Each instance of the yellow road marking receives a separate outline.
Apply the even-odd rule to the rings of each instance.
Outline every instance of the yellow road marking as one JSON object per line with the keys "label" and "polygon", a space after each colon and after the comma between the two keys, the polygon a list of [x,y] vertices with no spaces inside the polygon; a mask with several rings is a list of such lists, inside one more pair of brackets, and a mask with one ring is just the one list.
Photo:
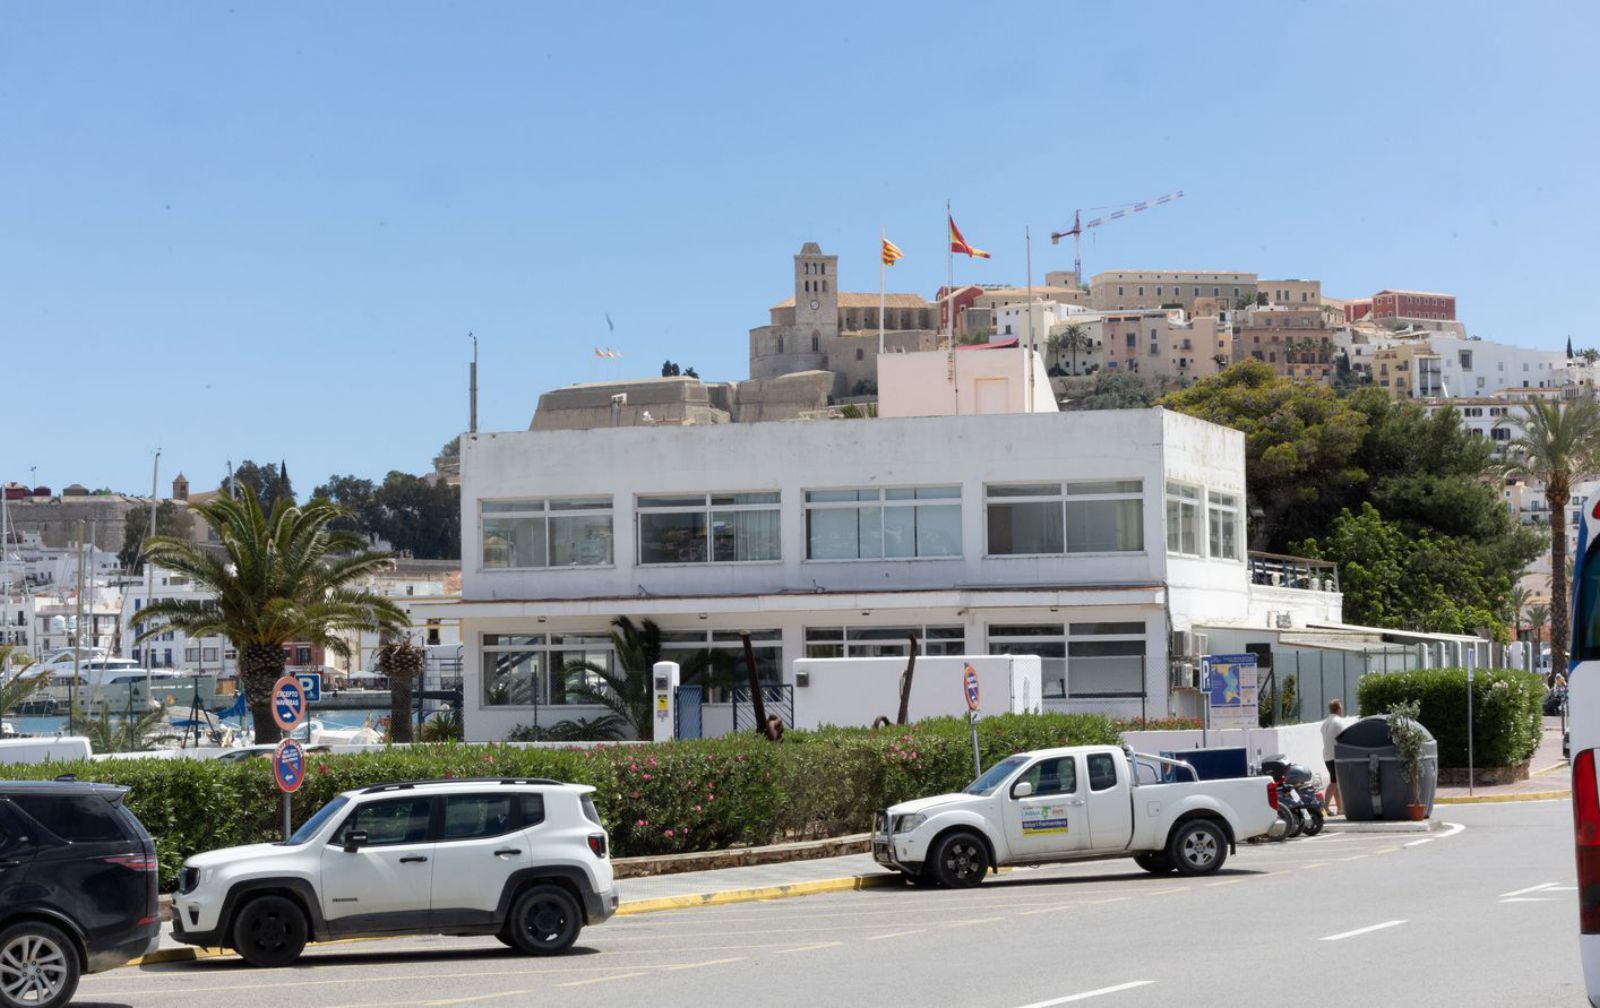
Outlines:
{"label": "yellow road marking", "polygon": [[777,954],[788,954],[818,950],[822,949],[842,946],[843,942],[825,942],[781,949]]}
{"label": "yellow road marking", "polygon": [[555,985],[561,987],[572,987],[640,977],[648,974],[638,971],[592,978],[584,980],[566,982]]}
{"label": "yellow road marking", "polygon": [[892,938],[903,937],[926,933],[927,929],[923,928],[875,935],[865,937],[864,940],[873,941],[883,940]]}
{"label": "yellow road marking", "polygon": [[664,971],[677,971],[700,968],[742,961],[749,957],[737,956],[704,961],[700,962],[664,966],[658,968]]}
{"label": "yellow road marking", "polygon": [[1245,880],[1241,878],[1233,878],[1205,883],[1209,887],[1217,887],[1237,884]]}

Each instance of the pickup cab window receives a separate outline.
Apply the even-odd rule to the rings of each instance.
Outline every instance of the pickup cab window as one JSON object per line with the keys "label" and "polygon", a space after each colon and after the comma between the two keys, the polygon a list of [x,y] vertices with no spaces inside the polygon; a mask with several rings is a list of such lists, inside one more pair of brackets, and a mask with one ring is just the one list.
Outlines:
{"label": "pickup cab window", "polygon": [[1076,782],[1075,760],[1070,755],[1043,759],[1035,763],[1019,777],[1016,783],[1029,782],[1033,788],[1032,794],[1036,796],[1063,794],[1072,794],[1077,791]]}
{"label": "pickup cab window", "polygon": [[1087,761],[1090,789],[1096,792],[1106,790],[1113,787],[1117,784],[1117,775],[1115,762],[1111,754],[1102,753],[1089,755]]}
{"label": "pickup cab window", "polygon": [[996,764],[965,788],[964,793],[974,795],[986,795],[992,792],[1015,771],[1027,762],[1028,756],[1010,756]]}

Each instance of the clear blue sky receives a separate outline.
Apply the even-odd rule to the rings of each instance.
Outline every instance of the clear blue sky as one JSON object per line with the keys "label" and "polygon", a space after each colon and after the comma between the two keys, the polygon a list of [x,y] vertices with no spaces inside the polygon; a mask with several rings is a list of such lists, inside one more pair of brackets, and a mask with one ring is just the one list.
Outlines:
{"label": "clear blue sky", "polygon": [[[467,331],[481,337],[481,428],[524,429],[541,391],[571,382],[656,375],[667,357],[718,380],[747,376],[747,333],[789,289],[790,257],[807,239],[838,255],[845,289],[874,290],[879,226],[905,250],[890,287],[930,295],[943,278],[943,205],[993,261],[958,267],[958,280],[1023,281],[1023,226],[1034,227],[1034,271],[1070,267],[1070,249],[1038,238],[1082,207],[1115,204],[1184,188],[1186,199],[1106,228],[1085,244],[1085,268],[1204,268],[1321,279],[1330,296],[1361,296],[1387,285],[1454,292],[1472,334],[1545,349],[1599,343],[1588,317],[1597,271],[1596,5],[1260,3],[825,4],[239,3],[207,3],[8,3],[0,8],[0,372],[8,378],[0,478],[143,491],[159,446],[164,484],[181,467],[199,490],[221,480],[227,459],[286,460],[302,494],[332,473],[424,472],[436,448],[466,426]],[[619,363],[595,360],[596,345],[623,351]]]}

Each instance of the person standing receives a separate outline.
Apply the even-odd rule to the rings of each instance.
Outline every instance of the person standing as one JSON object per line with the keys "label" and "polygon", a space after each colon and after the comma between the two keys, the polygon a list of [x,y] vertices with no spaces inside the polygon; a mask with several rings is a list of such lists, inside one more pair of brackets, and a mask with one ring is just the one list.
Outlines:
{"label": "person standing", "polygon": [[[1344,716],[1343,699],[1335,698],[1328,702],[1329,716],[1321,723],[1321,734],[1323,742],[1323,756],[1328,774],[1329,782],[1326,790],[1325,811],[1329,817],[1342,813],[1343,804],[1338,785],[1335,758],[1335,738],[1357,719]],[[1340,811],[1335,811],[1336,804]]]}

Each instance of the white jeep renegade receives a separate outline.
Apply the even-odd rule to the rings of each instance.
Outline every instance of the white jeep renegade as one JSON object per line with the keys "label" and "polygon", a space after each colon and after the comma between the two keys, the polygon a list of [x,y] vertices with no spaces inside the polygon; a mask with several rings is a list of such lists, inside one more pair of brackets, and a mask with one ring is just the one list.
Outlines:
{"label": "white jeep renegade", "polygon": [[401,782],[358,789],[338,795],[283,842],[221,849],[187,859],[173,903],[173,937],[198,946],[234,948],[252,966],[285,966],[297,960],[307,942],[349,937],[411,934],[490,935],[527,954],[553,954],[570,948],[584,925],[606,921],[618,906],[606,834],[591,798],[594,788],[549,780],[488,778]]}

